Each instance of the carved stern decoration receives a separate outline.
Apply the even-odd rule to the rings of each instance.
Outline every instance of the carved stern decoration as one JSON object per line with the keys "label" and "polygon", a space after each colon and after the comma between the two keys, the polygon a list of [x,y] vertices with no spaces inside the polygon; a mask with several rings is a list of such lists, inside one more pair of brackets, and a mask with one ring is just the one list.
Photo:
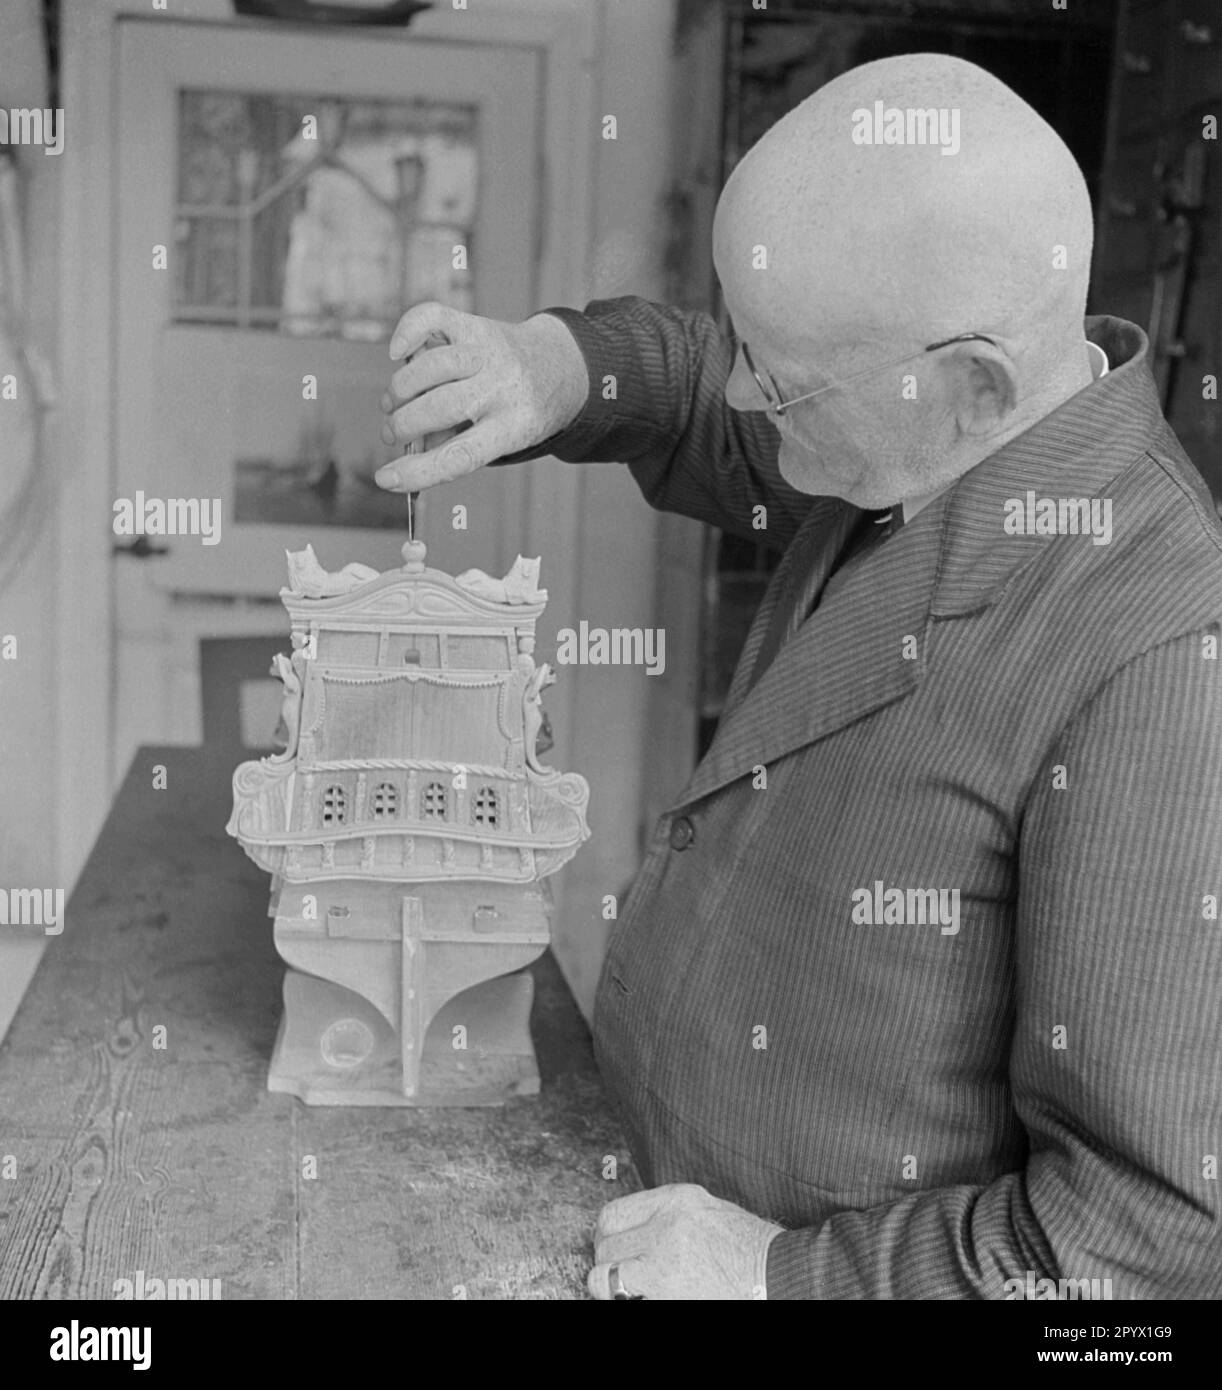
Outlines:
{"label": "carved stern decoration", "polygon": [[277,657],[275,671],[284,683],[285,752],[237,767],[229,831],[271,876],[275,943],[286,964],[283,1017],[270,1070],[269,1090],[290,1092],[311,1105],[488,1105],[540,1088],[528,1023],[534,983],[526,968],[548,945],[551,896],[545,879],[569,859],[587,836],[585,779],[542,766],[535,751],[549,669],[534,665],[535,626],[547,599],[523,560],[501,581],[471,570],[457,579],[425,565],[425,545],[409,540],[401,569],[381,574],[356,564],[329,575],[308,550],[289,556],[291,586],[280,593],[292,623],[292,657]]}

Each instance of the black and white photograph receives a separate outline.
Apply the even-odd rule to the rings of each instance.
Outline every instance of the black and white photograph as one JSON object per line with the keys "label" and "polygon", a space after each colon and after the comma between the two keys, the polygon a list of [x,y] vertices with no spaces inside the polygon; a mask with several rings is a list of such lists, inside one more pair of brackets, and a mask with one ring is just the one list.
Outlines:
{"label": "black and white photograph", "polygon": [[[929,1369],[919,1304],[1039,1303],[1038,1309],[940,1311],[939,1344],[1037,1374],[1046,1363],[1193,1365],[1222,1289],[1222,15],[1217,0],[3,0],[0,33],[0,1291],[25,1374],[72,1362],[219,1375],[252,1327],[251,1370],[358,1374],[386,1302],[835,1301],[813,1328],[837,1358]],[[327,1303],[327,1337],[289,1305]]]}

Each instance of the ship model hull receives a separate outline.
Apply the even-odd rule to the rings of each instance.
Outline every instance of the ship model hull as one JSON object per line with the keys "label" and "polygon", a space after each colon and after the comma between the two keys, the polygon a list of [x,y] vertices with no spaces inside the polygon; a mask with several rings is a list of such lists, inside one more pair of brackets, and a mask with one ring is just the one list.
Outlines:
{"label": "ship model hull", "polygon": [[312,1104],[403,1105],[487,1105],[539,1090],[528,1024],[533,982],[525,969],[549,944],[552,901],[545,879],[567,862],[587,836],[585,779],[541,764],[536,749],[549,670],[534,663],[535,627],[547,594],[497,588],[509,584],[472,572],[458,580],[424,565],[423,545],[408,542],[402,571],[324,576],[320,593],[281,590],[292,624],[292,655],[276,658],[284,688],[285,752],[237,767],[229,832],[272,878],[271,914],[277,948],[287,964],[284,1013],[268,1084]]}

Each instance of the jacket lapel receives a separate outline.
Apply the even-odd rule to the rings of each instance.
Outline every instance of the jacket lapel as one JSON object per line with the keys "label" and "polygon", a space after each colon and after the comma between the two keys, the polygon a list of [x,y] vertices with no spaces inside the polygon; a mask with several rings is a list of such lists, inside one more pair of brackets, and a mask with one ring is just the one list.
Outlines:
{"label": "jacket lapel", "polygon": [[[906,695],[918,684],[924,669],[924,638],[937,572],[944,494],[846,576],[832,598],[820,604],[752,687],[745,689],[772,619],[787,614],[811,561],[820,566],[824,578],[861,512],[847,503],[823,501],[792,543],[785,575],[779,575],[752,630],[731,690],[731,697],[712,746],[674,808],[702,797],[799,747],[822,738]],[[912,656],[905,657],[905,639],[910,637]]]}
{"label": "jacket lapel", "polygon": [[813,501],[810,511],[784,554],[762,599],[748,634],[725,701],[725,713],[729,712],[745,697],[753,682],[764,645],[770,638],[774,624],[785,624],[812,565],[818,567],[820,584],[825,581],[828,572],[860,513],[858,509],[840,499],[820,497]]}

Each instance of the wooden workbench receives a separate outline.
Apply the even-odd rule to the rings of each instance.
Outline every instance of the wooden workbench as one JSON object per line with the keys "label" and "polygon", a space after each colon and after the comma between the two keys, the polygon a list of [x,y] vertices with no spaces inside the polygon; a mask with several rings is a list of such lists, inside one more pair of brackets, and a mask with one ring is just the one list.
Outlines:
{"label": "wooden workbench", "polygon": [[[549,954],[535,968],[537,994],[533,1022],[543,1095],[493,1110],[314,1109],[264,1088],[280,1011],[283,964],[274,952],[267,908],[269,882],[225,833],[233,757],[195,748],[152,748],[138,753],[66,911],[66,930],[50,944],[0,1052],[0,1298],[111,1298],[118,1279],[220,1279],[223,1299],[402,1298],[581,1298],[591,1255],[590,1231],[600,1205],[639,1186],[595,1069],[588,1032]],[[618,1178],[603,1179],[606,1156],[617,1158]],[[16,1179],[3,1180],[5,1154],[16,1159]],[[153,789],[156,764],[166,767],[166,789]]]}

